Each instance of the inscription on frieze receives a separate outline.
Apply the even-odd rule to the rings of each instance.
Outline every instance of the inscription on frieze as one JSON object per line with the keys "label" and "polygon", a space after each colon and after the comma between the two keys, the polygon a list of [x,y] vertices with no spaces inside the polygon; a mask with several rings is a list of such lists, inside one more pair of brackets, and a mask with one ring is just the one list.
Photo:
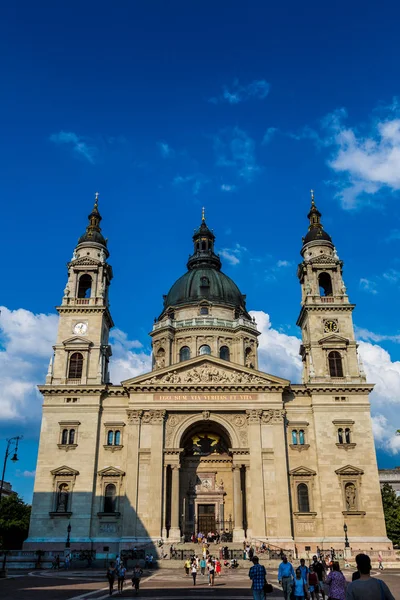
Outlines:
{"label": "inscription on frieze", "polygon": [[245,394],[213,393],[197,394],[199,393],[176,393],[178,394],[170,393],[165,394],[163,393],[157,393],[153,396],[155,401],[161,400],[164,401],[176,401],[180,402],[185,401],[197,401],[195,402],[204,401],[249,401],[258,400],[258,394]]}

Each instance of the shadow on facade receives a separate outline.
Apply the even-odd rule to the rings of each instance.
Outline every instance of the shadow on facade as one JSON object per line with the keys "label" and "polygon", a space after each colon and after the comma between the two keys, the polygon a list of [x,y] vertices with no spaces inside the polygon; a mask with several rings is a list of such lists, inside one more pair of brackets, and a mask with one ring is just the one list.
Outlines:
{"label": "shadow on facade", "polygon": [[58,554],[63,558],[69,549],[74,567],[87,566],[106,567],[119,553],[130,568],[138,562],[144,567],[146,556],[153,556],[153,568],[157,568],[158,561],[163,558],[167,551],[162,542],[161,536],[151,535],[126,496],[119,494],[119,484],[113,481],[104,483],[104,496],[94,496],[89,492],[75,492],[71,481],[64,481],[56,485],[54,493],[34,493],[29,534],[23,545],[23,551],[10,551],[8,561],[18,557],[27,564],[26,568],[40,567],[40,562],[44,568],[49,567]]}

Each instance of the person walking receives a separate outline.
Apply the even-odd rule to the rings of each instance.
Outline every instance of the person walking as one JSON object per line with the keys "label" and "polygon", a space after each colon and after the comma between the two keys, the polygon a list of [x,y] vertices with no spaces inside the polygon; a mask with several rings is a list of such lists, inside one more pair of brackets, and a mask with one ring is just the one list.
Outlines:
{"label": "person walking", "polygon": [[117,582],[118,592],[121,596],[123,589],[123,587],[127,569],[122,561],[121,560],[119,566],[117,569]]}
{"label": "person walking", "polygon": [[347,583],[346,579],[340,569],[339,563],[337,561],[333,561],[332,565],[332,569],[326,578],[326,582],[329,586],[329,600],[345,600],[346,596],[346,591]]}
{"label": "person walking", "polygon": [[65,555],[64,562],[64,567],[67,571],[68,570],[70,569],[71,557],[70,559],[70,554],[69,552]]}
{"label": "person walking", "polygon": [[211,555],[208,560],[207,565],[209,577],[209,586],[214,586],[215,572],[215,564]]}
{"label": "person walking", "polygon": [[132,586],[135,588],[135,592],[137,596],[139,593],[140,582],[143,572],[139,565],[138,564],[134,567],[132,575]]}
{"label": "person walking", "polygon": [[204,555],[200,561],[200,563],[201,575],[203,576],[205,575],[206,563],[206,559],[205,561]]}
{"label": "person walking", "polygon": [[107,570],[106,576],[109,584],[109,596],[112,596],[113,592],[113,588],[115,580],[116,574],[115,563],[111,562]]}
{"label": "person walking", "polygon": [[278,573],[278,579],[279,583],[282,587],[285,600],[290,600],[293,586],[293,582],[295,575],[294,570],[292,564],[288,560],[286,555],[283,555],[282,560],[279,566]]}
{"label": "person walking", "polygon": [[385,582],[379,579],[370,576],[371,566],[371,561],[369,556],[365,554],[358,554],[356,557],[356,562],[360,578],[351,582],[347,587],[346,594],[346,600],[394,600],[394,598]]}
{"label": "person walking", "polygon": [[311,564],[309,568],[308,579],[308,590],[312,600],[319,599],[319,593],[318,578],[316,573],[315,573],[312,565]]}
{"label": "person walking", "polygon": [[321,593],[322,595],[322,599],[325,600],[325,594],[324,585],[323,585],[325,580],[326,572],[322,562],[318,559],[316,555],[314,555],[313,558],[313,562],[312,564],[314,572],[317,574],[318,580],[318,589]]}
{"label": "person walking", "polygon": [[216,559],[215,564],[215,569],[217,577],[220,577],[221,575],[221,569],[222,571],[221,563],[219,559]]}
{"label": "person walking", "polygon": [[259,564],[259,558],[255,555],[252,560],[253,566],[249,570],[249,577],[252,582],[252,586],[253,600],[265,600],[264,586],[267,581],[266,579],[267,575],[266,570],[264,566]]}
{"label": "person walking", "polygon": [[185,568],[186,575],[189,575],[190,571],[191,563],[190,559],[187,559],[184,564],[184,568]]}
{"label": "person walking", "polygon": [[302,577],[306,584],[308,584],[308,579],[309,569],[305,564],[305,559],[300,559],[300,564],[298,568],[300,570]]}
{"label": "person walking", "polygon": [[193,579],[193,585],[196,585],[197,569],[196,561],[194,560],[192,563],[191,568],[191,572]]}
{"label": "person walking", "polygon": [[383,558],[382,553],[383,552],[379,551],[378,556],[378,566],[379,570],[383,570],[384,569],[383,564]]}
{"label": "person walking", "polygon": [[300,568],[297,568],[293,584],[294,598],[296,600],[305,600],[308,593],[308,589],[301,572]]}

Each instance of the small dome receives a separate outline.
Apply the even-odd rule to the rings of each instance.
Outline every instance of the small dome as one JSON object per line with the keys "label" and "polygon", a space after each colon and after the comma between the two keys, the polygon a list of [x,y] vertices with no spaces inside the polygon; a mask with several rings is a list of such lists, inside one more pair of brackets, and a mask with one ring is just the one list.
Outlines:
{"label": "small dome", "polygon": [[98,193],[96,193],[95,198],[95,203],[91,213],[88,215],[89,223],[84,234],[80,237],[78,241],[78,245],[87,242],[97,243],[107,247],[107,241],[104,237],[101,232],[100,223],[102,219],[98,209]]}
{"label": "small dome", "polygon": [[104,246],[108,245],[107,244],[105,239],[101,233],[97,231],[93,231],[89,232],[86,232],[80,237],[78,241],[78,245],[85,242],[93,242],[98,243]]}
{"label": "small dome", "polygon": [[207,300],[214,303],[225,304],[240,309],[245,310],[245,298],[241,293],[236,284],[226,275],[221,271],[211,268],[196,268],[187,272],[174,283],[165,299],[165,308],[190,303],[197,303],[202,300]]}
{"label": "small dome", "polygon": [[308,232],[304,238],[303,243],[304,244],[305,244],[312,241],[316,241],[325,240],[331,242],[332,242],[332,240],[330,236],[326,231],[322,229],[318,229],[314,228],[309,231]]}

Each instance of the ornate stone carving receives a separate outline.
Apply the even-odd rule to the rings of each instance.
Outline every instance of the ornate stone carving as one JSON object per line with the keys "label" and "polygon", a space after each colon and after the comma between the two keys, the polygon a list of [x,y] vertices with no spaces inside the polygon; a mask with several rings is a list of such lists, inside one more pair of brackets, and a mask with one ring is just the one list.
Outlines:
{"label": "ornate stone carving", "polygon": [[184,416],[182,415],[171,414],[170,416],[169,414],[166,422],[165,445],[166,447],[170,446],[174,432],[174,430],[179,423],[183,420]]}
{"label": "ornate stone carving", "polygon": [[248,443],[247,429],[240,429],[239,432],[239,438],[242,445],[242,446],[247,447]]}
{"label": "ornate stone carving", "polygon": [[224,370],[208,364],[181,372],[174,371],[161,375],[156,375],[145,383],[151,384],[166,383],[172,384],[187,383],[199,384],[202,383],[250,384],[259,384],[268,385],[268,380],[252,374],[244,373],[246,372]]}
{"label": "ornate stone carving", "polygon": [[273,424],[276,423],[281,423],[283,418],[285,417],[285,411],[281,409],[268,409],[270,410],[266,410],[262,411],[262,416],[261,418],[263,423],[269,423]]}
{"label": "ornate stone carving", "polygon": [[238,415],[234,415],[231,420],[234,425],[239,428],[244,427],[246,424],[246,419],[245,415],[237,414]]}
{"label": "ornate stone carving", "polygon": [[209,420],[210,418],[210,411],[203,411],[202,414],[204,420]]}
{"label": "ornate stone carving", "polygon": [[260,409],[251,409],[246,411],[248,423],[260,423],[261,418],[263,411]]}
{"label": "ornate stone carving", "polygon": [[145,411],[143,412],[142,421],[145,423],[160,423],[164,422],[166,415],[166,410],[148,410],[150,411]]}
{"label": "ornate stone carving", "polygon": [[143,410],[127,410],[127,416],[129,425],[130,424],[139,424],[141,420],[143,414]]}

